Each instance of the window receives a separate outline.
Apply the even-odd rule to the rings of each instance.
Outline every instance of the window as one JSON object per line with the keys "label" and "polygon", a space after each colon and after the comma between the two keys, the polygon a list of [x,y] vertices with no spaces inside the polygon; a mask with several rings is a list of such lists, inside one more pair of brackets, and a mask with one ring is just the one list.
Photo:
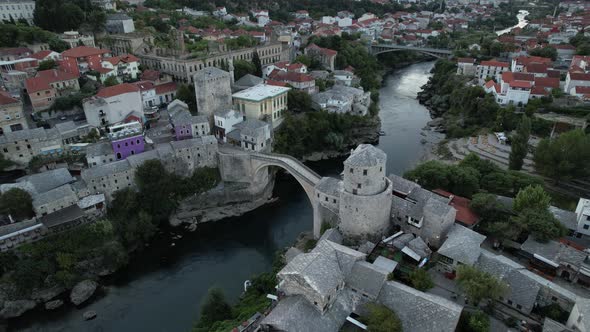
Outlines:
{"label": "window", "polygon": [[360,189],[361,189],[362,185],[359,183],[358,185],[357,183],[357,188]]}
{"label": "window", "polygon": [[363,170],[363,174],[365,177],[368,173],[368,170],[364,169],[366,170]]}
{"label": "window", "polygon": [[510,300],[509,300],[506,302],[510,305],[512,305],[513,302]]}
{"label": "window", "polygon": [[353,168],[350,168],[350,173],[353,174]]}
{"label": "window", "polygon": [[520,309],[518,310],[522,309],[522,306],[518,304],[516,305],[517,309]]}
{"label": "window", "polygon": [[8,149],[7,148],[3,148],[3,150],[6,154],[8,151]]}
{"label": "window", "polygon": [[590,227],[590,225],[588,224],[584,224],[583,229],[588,230]]}

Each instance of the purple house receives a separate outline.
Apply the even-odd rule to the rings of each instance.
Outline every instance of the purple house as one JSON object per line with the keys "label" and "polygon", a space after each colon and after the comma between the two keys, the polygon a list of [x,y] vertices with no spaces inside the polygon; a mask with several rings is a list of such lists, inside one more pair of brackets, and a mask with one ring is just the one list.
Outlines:
{"label": "purple house", "polygon": [[144,151],[144,141],[142,133],[143,129],[141,123],[135,121],[133,122],[116,125],[109,127],[109,136],[114,153],[117,160],[122,160],[127,158],[128,156],[141,153]]}
{"label": "purple house", "polygon": [[203,115],[197,116],[191,115],[187,105],[179,100],[174,100],[168,107],[168,111],[170,122],[175,131],[176,140],[190,139],[196,137],[210,134],[210,127],[208,117]]}

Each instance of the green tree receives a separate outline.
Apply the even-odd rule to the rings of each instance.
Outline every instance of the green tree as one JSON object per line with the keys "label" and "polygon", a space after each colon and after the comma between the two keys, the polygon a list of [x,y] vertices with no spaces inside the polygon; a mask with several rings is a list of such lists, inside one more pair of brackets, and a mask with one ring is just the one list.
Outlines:
{"label": "green tree", "polygon": [[498,200],[496,195],[487,193],[480,193],[474,195],[470,203],[470,207],[484,220],[493,222],[499,220],[501,215],[503,208],[501,204]]}
{"label": "green tree", "polygon": [[590,136],[584,133],[584,131],[578,129],[561,134],[557,139],[543,139],[538,145],[535,151],[534,156],[535,169],[540,173],[557,181],[575,178],[583,178],[590,175],[590,167],[587,166],[590,164]]}
{"label": "green tree", "polygon": [[421,291],[425,291],[434,287],[434,283],[426,270],[418,268],[413,270],[409,275],[410,282],[413,287]]}
{"label": "green tree", "polygon": [[294,63],[296,63],[298,62],[303,64],[308,67],[310,67],[312,64],[312,60],[309,56],[305,55],[300,55],[296,57]]}
{"label": "green tree", "polygon": [[262,64],[259,55],[257,51],[254,51],[252,58],[252,63],[253,63],[255,68],[254,75],[260,77],[264,76],[263,75],[262,68]]}
{"label": "green tree", "polygon": [[135,181],[139,190],[140,196],[140,201],[142,201],[145,211],[153,218],[152,222],[157,225],[163,221],[167,220],[170,214],[176,207],[178,198],[177,183],[180,181],[167,172],[160,160],[148,160],[137,168],[135,174]]}
{"label": "green tree", "polygon": [[9,214],[14,218],[18,220],[30,219],[34,215],[32,203],[32,198],[28,192],[19,188],[12,188],[0,196],[0,213],[7,215]]}
{"label": "green tree", "polygon": [[548,210],[551,198],[545,191],[542,186],[537,185],[533,186],[529,186],[519,191],[513,202],[513,209],[517,214],[527,209],[533,210],[544,211]]}
{"label": "green tree", "polygon": [[453,167],[449,169],[449,173],[450,191],[457,195],[463,196],[470,197],[479,190],[479,183],[480,173],[475,169],[471,167]]}
{"label": "green tree", "polygon": [[311,96],[306,92],[295,89],[291,89],[288,93],[288,109],[291,111],[298,112],[311,111],[312,101]]}
{"label": "green tree", "polygon": [[503,295],[507,290],[507,285],[495,277],[474,267],[467,265],[460,265],[457,270],[457,282],[459,286],[466,294],[466,295],[471,302],[476,305],[483,300],[489,299],[490,300],[496,299]]}
{"label": "green tree", "polygon": [[449,166],[439,161],[429,161],[419,165],[411,171],[405,173],[404,177],[415,182],[428,189],[444,188],[448,188],[450,183],[449,180]]}
{"label": "green tree", "polygon": [[115,76],[110,76],[106,78],[103,83],[105,87],[108,87],[120,84],[120,83],[117,77]]}
{"label": "green tree", "polygon": [[470,313],[468,323],[471,332],[486,332],[490,331],[490,319],[488,315],[480,310],[475,311],[477,312]]}
{"label": "green tree", "polygon": [[525,115],[522,119],[517,129],[517,132],[512,139],[511,146],[511,152],[509,156],[509,168],[513,170],[520,170],[524,163],[524,159],[528,152],[528,142],[530,138],[531,127],[531,123],[529,118]]}
{"label": "green tree", "polygon": [[218,321],[222,321],[231,318],[232,312],[231,307],[226,300],[222,290],[218,288],[213,288],[209,290],[207,295],[201,308],[201,316],[200,320],[199,325],[208,326]]}
{"label": "green tree", "polygon": [[236,81],[248,74],[255,75],[256,71],[256,69],[255,65],[251,62],[243,60],[237,60],[235,61],[234,62],[234,78]]}
{"label": "green tree", "polygon": [[546,242],[553,239],[557,239],[563,236],[567,235],[567,229],[555,218],[551,212],[546,209],[544,210],[528,208],[522,211],[516,216],[513,217],[513,224],[520,225],[524,225],[525,229],[539,242]]}
{"label": "green tree", "polygon": [[197,108],[195,90],[193,86],[185,84],[181,84],[177,89],[176,98],[182,101],[187,104],[191,113],[196,115],[198,111]]}
{"label": "green tree", "polygon": [[534,48],[533,50],[529,51],[529,54],[533,56],[538,56],[552,59],[554,62],[557,58],[557,51],[555,48],[551,47],[543,47],[541,48]]}
{"label": "green tree", "polygon": [[38,71],[48,70],[53,69],[57,67],[57,63],[52,59],[47,59],[49,60],[46,60],[39,62]]}
{"label": "green tree", "polygon": [[367,330],[370,332],[402,332],[402,324],[400,320],[394,312],[385,306],[380,304],[368,303],[367,306],[368,314],[366,319],[367,321]]}

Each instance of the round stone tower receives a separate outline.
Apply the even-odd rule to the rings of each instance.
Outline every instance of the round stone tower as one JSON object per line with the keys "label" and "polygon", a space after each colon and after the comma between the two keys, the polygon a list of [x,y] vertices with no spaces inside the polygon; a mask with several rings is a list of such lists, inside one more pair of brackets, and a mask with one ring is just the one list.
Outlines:
{"label": "round stone tower", "polygon": [[376,148],[372,145],[364,144],[358,146],[344,162],[343,190],[341,197],[339,209],[341,221],[339,227],[344,236],[357,239],[379,239],[388,231],[390,224],[390,215],[392,200],[392,186],[390,180],[385,177],[387,156],[382,150]]}

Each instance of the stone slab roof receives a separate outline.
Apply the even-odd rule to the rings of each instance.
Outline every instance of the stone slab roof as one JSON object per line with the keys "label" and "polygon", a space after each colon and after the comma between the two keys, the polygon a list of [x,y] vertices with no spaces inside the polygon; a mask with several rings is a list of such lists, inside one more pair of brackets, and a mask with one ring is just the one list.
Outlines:
{"label": "stone slab roof", "polygon": [[82,177],[86,179],[91,179],[98,178],[111,175],[115,173],[119,173],[127,171],[131,169],[131,167],[128,160],[120,160],[122,161],[117,161],[110,163],[105,164],[90,168],[82,171]]}
{"label": "stone slab roof", "polygon": [[549,206],[549,211],[553,214],[555,218],[567,228],[571,230],[577,230],[578,225],[577,221],[577,217],[575,213],[571,211],[564,210],[553,206]]}
{"label": "stone slab roof", "polygon": [[522,250],[532,255],[536,254],[557,264],[566,263],[579,267],[583,262],[587,256],[587,254],[568,245],[555,241],[549,241],[546,243],[542,243],[537,241],[530,235],[525,242],[521,246],[521,250]]}
{"label": "stone slab roof", "polygon": [[49,228],[57,226],[66,223],[70,222],[83,217],[84,213],[82,209],[77,205],[73,203],[73,205],[49,214],[42,217],[40,220],[45,226]]}
{"label": "stone slab roof", "polygon": [[318,191],[327,195],[338,197],[342,191],[343,185],[342,181],[335,178],[329,177],[323,177],[318,183],[315,188]]}
{"label": "stone slab roof", "polygon": [[48,203],[67,196],[76,196],[76,195],[72,188],[70,184],[64,185],[45,192],[35,195],[32,203],[35,208]]}
{"label": "stone slab roof", "polygon": [[86,153],[87,157],[91,157],[107,155],[114,154],[111,143],[104,141],[105,142],[100,142],[87,146],[86,151]]}
{"label": "stone slab roof", "polygon": [[390,273],[394,271],[398,264],[396,261],[386,258],[382,256],[378,256],[374,262],[372,263],[375,265],[379,267],[388,273]]}
{"label": "stone slab roof", "polygon": [[449,232],[445,241],[438,251],[439,254],[443,255],[463,264],[470,265],[475,264],[481,252],[481,245],[486,237],[468,228],[454,223]]}
{"label": "stone slab roof", "polygon": [[26,176],[17,180],[20,182],[27,182],[31,184],[37,194],[43,193],[68,183],[74,182],[75,180],[66,168],[57,168],[59,169],[52,170],[45,172]]}
{"label": "stone slab roof", "polygon": [[391,174],[387,177],[391,180],[392,183],[392,187],[394,191],[407,195],[413,190],[420,187],[421,186],[412,181],[406,179],[400,176],[393,174]]}
{"label": "stone slab roof", "polygon": [[508,258],[501,255],[495,255],[483,250],[476,265],[479,269],[492,275],[500,279],[508,285],[508,292],[505,297],[515,303],[513,304],[522,306],[522,311],[529,313],[532,309],[536,301],[540,288],[539,283],[532,279],[528,275],[522,272],[528,271],[524,267]]}
{"label": "stone slab roof", "polygon": [[384,166],[387,160],[387,155],[381,150],[372,145],[368,144],[362,144],[358,146],[344,162],[344,166],[355,167],[371,167],[376,166],[382,164]]}
{"label": "stone slab roof", "polygon": [[388,281],[384,284],[379,296],[378,301],[394,311],[400,319],[402,323],[404,331],[420,332],[445,331],[455,331],[458,322],[462,311],[462,306],[438,296],[422,292],[410,287],[394,281]]}
{"label": "stone slab roof", "polygon": [[352,312],[351,301],[348,292],[342,291],[338,295],[334,303],[323,315],[315,308],[302,296],[291,296],[281,300],[273,310],[262,320],[261,325],[268,325],[279,331],[300,332],[318,331],[327,332],[337,332],[344,323],[348,315]]}
{"label": "stone slab roof", "polygon": [[379,294],[384,283],[387,279],[388,272],[384,269],[377,265],[375,265],[365,261],[358,261],[353,266],[351,273],[348,274],[345,280],[347,286],[368,295],[373,298],[376,298]]}

